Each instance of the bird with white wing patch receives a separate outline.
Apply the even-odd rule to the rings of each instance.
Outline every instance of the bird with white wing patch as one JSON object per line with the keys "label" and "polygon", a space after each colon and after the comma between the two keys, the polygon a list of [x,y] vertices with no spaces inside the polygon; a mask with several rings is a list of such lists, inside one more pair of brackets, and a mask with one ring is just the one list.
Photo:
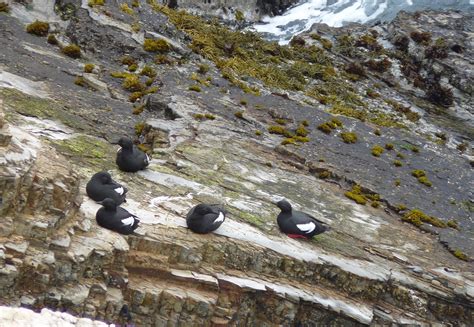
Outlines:
{"label": "bird with white wing patch", "polygon": [[116,202],[110,198],[106,198],[100,203],[104,206],[98,210],[96,214],[96,220],[99,226],[126,235],[132,234],[137,227],[140,221],[137,216],[134,215],[122,208],[117,206]]}
{"label": "bird with white wing patch", "polygon": [[191,209],[187,215],[186,218],[188,228],[192,230],[193,232],[202,234],[209,233],[219,228],[224,221],[226,212],[223,208],[218,205],[212,204],[211,205],[205,204],[199,204]]}
{"label": "bird with white wing patch", "polygon": [[299,211],[293,210],[291,204],[287,200],[283,199],[275,204],[281,209],[281,211],[277,218],[278,225],[281,231],[292,238],[305,238],[309,239],[330,229],[331,228],[309,214]]}
{"label": "bird with white wing patch", "polygon": [[86,192],[88,196],[92,199],[97,202],[104,200],[106,198],[110,198],[116,202],[117,206],[126,201],[126,194],[129,190],[127,188],[113,180],[110,174],[105,171],[94,174],[86,186]]}

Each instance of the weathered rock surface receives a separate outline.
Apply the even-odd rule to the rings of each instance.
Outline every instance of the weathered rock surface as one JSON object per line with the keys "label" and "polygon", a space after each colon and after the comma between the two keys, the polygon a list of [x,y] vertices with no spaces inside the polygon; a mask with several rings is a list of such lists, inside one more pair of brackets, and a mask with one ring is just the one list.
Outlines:
{"label": "weathered rock surface", "polygon": [[[323,105],[309,105],[303,94],[290,91],[287,95],[262,87],[262,96],[249,95],[222,78],[215,67],[187,49],[189,40],[160,13],[156,14],[144,3],[136,13],[143,32],[132,32],[130,18],[111,3],[102,8],[91,8],[84,2],[65,31],[58,27],[58,37],[78,43],[83,50],[82,59],[70,59],[44,39],[26,33],[18,16],[1,14],[0,27],[0,93],[4,103],[0,110],[1,143],[0,172],[2,223],[0,253],[0,293],[4,304],[39,309],[45,307],[111,323],[119,321],[118,312],[124,303],[129,304],[135,325],[269,326],[276,325],[421,325],[438,324],[468,326],[474,323],[474,280],[472,263],[455,258],[436,237],[402,221],[392,208],[401,202],[445,219],[456,217],[460,230],[432,228],[431,232],[452,234],[448,242],[472,257],[472,221],[464,206],[450,204],[447,196],[462,204],[470,196],[472,180],[468,160],[452,148],[438,145],[407,129],[382,128],[383,135],[375,137],[373,124],[338,116],[346,128],[357,132],[359,140],[355,145],[341,142],[339,137],[318,132],[316,126],[332,117]],[[91,174],[105,168],[130,189],[125,208],[141,217],[140,236],[125,237],[96,226],[94,217],[99,205],[84,197],[84,186]],[[333,230],[308,242],[290,239],[280,233],[274,220],[279,211],[271,202],[282,197],[329,224]],[[142,114],[134,115],[121,81],[111,77],[109,73],[127,69],[119,61],[125,53],[134,57],[141,69],[145,63],[156,68],[158,92],[142,99]],[[115,150],[109,142],[137,132],[139,140],[154,153],[150,168],[134,175],[118,171],[113,163]],[[184,216],[191,206],[201,202],[224,203],[229,212],[228,220],[212,235],[195,235],[185,228]],[[282,146],[280,137],[265,131],[276,117],[285,117],[290,128],[307,119],[311,140],[301,146]],[[168,56],[182,64],[173,66],[152,63],[156,56],[142,50],[144,31],[171,39],[177,44]],[[380,195],[380,208],[358,205],[343,196],[353,181]],[[388,151],[379,159],[370,156],[371,145],[391,142],[407,157],[405,166],[394,172],[391,162],[396,156]],[[77,76],[82,76],[85,63],[95,63],[95,79],[107,85],[108,93],[74,84]],[[200,92],[190,91],[191,75],[203,61],[210,65],[211,83]],[[434,185],[429,189],[410,176],[411,169],[425,168]],[[393,178],[401,178],[402,188],[393,187]],[[330,171],[330,179],[317,178],[323,171]],[[196,114],[207,114],[215,119],[196,119]],[[409,145],[418,145],[420,153],[411,152]],[[234,114],[244,109],[243,120]],[[427,126],[422,122],[408,126]]]}

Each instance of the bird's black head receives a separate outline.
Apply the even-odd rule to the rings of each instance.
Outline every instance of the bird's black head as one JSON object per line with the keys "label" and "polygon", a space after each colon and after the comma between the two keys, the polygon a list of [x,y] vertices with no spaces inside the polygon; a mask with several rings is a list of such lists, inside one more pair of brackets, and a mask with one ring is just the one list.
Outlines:
{"label": "bird's black head", "polygon": [[213,212],[212,207],[206,204],[199,204],[195,207],[194,212],[201,215],[203,215]]}
{"label": "bird's black head", "polygon": [[133,147],[133,143],[131,139],[127,137],[121,137],[118,142],[118,146],[119,145],[123,148],[127,149],[131,149]]}
{"label": "bird's black head", "polygon": [[116,202],[113,199],[107,198],[100,202],[99,203],[107,210],[115,210],[117,206]]}
{"label": "bird's black head", "polygon": [[108,172],[104,171],[96,173],[93,177],[93,179],[97,179],[101,181],[104,184],[110,183],[112,179],[110,174]]}
{"label": "bird's black head", "polygon": [[279,201],[275,204],[281,209],[282,212],[290,212],[292,211],[292,207],[290,203],[285,199]]}

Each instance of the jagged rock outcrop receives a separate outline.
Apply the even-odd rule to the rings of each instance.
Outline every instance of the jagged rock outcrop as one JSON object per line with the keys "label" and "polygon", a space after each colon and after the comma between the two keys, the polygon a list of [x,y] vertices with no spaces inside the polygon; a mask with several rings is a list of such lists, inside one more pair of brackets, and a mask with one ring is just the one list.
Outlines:
{"label": "jagged rock outcrop", "polygon": [[[402,221],[394,208],[401,194],[410,206],[423,205],[434,212],[464,213],[462,206],[440,208],[445,194],[463,199],[469,178],[468,161],[451,147],[439,146],[406,128],[380,127],[383,135],[374,135],[374,124],[338,115],[341,124],[358,135],[357,143],[344,143],[334,130],[329,136],[318,130],[319,125],[336,117],[322,104],[315,104],[301,92],[279,90],[248,78],[244,81],[260,86],[261,96],[243,92],[237,81],[223,78],[214,64],[199,53],[182,30],[175,28],[165,9],[141,3],[131,16],[110,2],[100,8],[83,5],[66,28],[53,31],[63,46],[73,41],[81,47],[81,59],[70,58],[45,39],[26,33],[16,10],[0,19],[0,87],[6,119],[2,120],[2,155],[2,211],[5,215],[0,254],[0,293],[4,304],[39,309],[45,307],[111,323],[120,321],[118,313],[124,303],[128,304],[136,326],[197,324],[205,326],[336,325],[447,324],[466,326],[473,325],[474,291],[471,262],[458,259],[443,246],[434,233],[449,232],[470,256],[469,221],[459,219],[459,228],[441,229],[425,223],[422,230]],[[125,237],[96,226],[95,213],[100,206],[84,196],[84,186],[91,174],[104,168],[130,189],[125,207],[142,218],[138,236]],[[283,197],[332,226],[332,230],[308,242],[289,239],[278,231],[275,221],[278,210],[272,202]],[[149,169],[133,175],[116,170],[112,143],[123,135],[136,135],[142,147],[154,156]],[[229,212],[226,222],[212,235],[195,235],[185,228],[184,214],[198,202],[223,203]],[[281,145],[282,137],[267,132],[268,125],[278,125],[276,119],[283,119],[289,131],[305,125],[311,140],[299,146]],[[393,173],[394,152],[375,159],[369,152],[373,144],[391,143],[406,157],[404,167]],[[161,54],[143,50],[144,37],[156,39],[173,39],[174,45]],[[362,206],[344,196],[354,181],[363,184],[366,200],[378,205]],[[435,185],[429,189],[409,173],[422,165]],[[107,86],[102,93],[80,81],[87,73]],[[397,174],[404,186],[398,191],[385,175]],[[138,81],[150,88],[130,100]],[[418,145],[422,153],[414,153],[408,145]],[[352,84],[365,92],[364,81]],[[131,28],[137,20],[141,25],[138,33]],[[92,72],[85,72],[85,64],[94,64]],[[229,53],[245,51],[224,46]],[[416,190],[418,196],[406,197],[410,190]],[[433,162],[440,155],[446,163]],[[424,201],[435,196],[437,204]],[[379,93],[396,91],[381,88]],[[368,105],[375,108],[376,99]]]}
{"label": "jagged rock outcrop", "polygon": [[174,8],[190,10],[191,12],[195,12],[205,16],[217,16],[222,18],[225,20],[230,20],[240,22],[248,22],[257,21],[261,18],[266,15],[274,16],[280,14],[285,10],[299,1],[295,0],[255,0],[249,1],[227,0],[210,0],[206,1],[186,0],[176,0],[172,1],[165,1],[167,5]]}

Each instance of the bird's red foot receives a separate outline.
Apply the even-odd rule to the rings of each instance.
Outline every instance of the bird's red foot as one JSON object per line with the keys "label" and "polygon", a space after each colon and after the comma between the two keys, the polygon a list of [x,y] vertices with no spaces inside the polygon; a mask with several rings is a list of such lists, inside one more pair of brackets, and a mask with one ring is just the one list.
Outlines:
{"label": "bird's red foot", "polygon": [[301,238],[306,239],[306,237],[302,235],[296,234],[287,234],[287,236],[291,238],[296,238],[294,239],[298,238]]}

